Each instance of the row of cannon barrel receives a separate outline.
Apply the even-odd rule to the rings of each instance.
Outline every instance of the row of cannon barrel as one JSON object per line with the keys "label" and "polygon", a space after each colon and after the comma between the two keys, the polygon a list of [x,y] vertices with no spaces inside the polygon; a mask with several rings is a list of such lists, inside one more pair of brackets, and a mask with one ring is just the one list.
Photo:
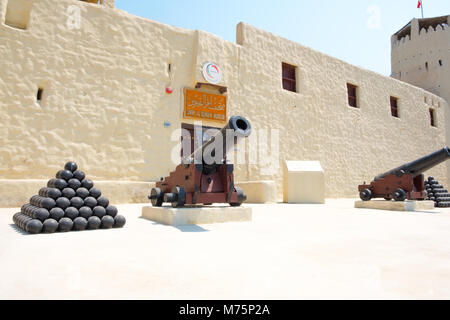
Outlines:
{"label": "row of cannon barrel", "polygon": [[445,208],[450,207],[450,194],[447,189],[445,189],[443,185],[442,185],[433,177],[429,177],[427,181],[425,183],[425,187],[427,194],[427,200],[434,201],[435,203],[435,207]]}
{"label": "row of cannon barrel", "polygon": [[100,189],[96,188],[93,181],[86,178],[85,173],[79,170],[77,164],[73,162],[69,162],[65,166],[64,170],[59,171],[54,179],[52,179],[47,183],[47,187],[40,189],[38,195],[33,196],[28,204],[23,205],[20,212],[14,215],[13,220],[16,225],[23,230],[31,234],[77,231],[102,229],[121,228],[126,224],[126,219],[122,216],[118,214],[118,209],[114,206],[110,205],[109,199],[103,196]]}

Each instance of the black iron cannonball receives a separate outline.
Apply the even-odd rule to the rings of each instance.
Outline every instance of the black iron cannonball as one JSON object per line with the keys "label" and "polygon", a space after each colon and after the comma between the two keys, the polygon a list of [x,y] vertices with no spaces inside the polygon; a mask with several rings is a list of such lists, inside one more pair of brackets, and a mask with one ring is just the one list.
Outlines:
{"label": "black iron cannonball", "polygon": [[97,205],[97,200],[95,198],[91,197],[87,197],[84,201],[85,205],[91,208],[92,209],[96,207]]}
{"label": "black iron cannonball", "polygon": [[32,219],[34,220],[29,221],[26,225],[25,231],[31,234],[38,234],[42,232],[43,226],[42,222],[36,219]]}
{"label": "black iron cannonball", "polygon": [[93,212],[91,208],[87,206],[85,206],[79,209],[79,216],[84,218],[86,219],[90,218],[93,214]]}
{"label": "black iron cannonball", "polygon": [[105,197],[102,196],[97,199],[97,202],[98,206],[103,206],[101,207],[107,208],[109,205],[109,199]]}
{"label": "black iron cannonball", "polygon": [[43,226],[42,232],[46,233],[51,234],[56,232],[59,226],[59,224],[56,220],[52,219],[48,219],[44,221]]}
{"label": "black iron cannonball", "polygon": [[75,191],[79,188],[81,187],[81,182],[77,179],[73,178],[68,181],[68,183],[69,187],[75,190]]}
{"label": "black iron cannonball", "polygon": [[54,220],[58,221],[64,217],[65,215],[65,211],[61,208],[53,208],[50,212],[50,218],[54,219]]}
{"label": "black iron cannonball", "polygon": [[79,209],[84,206],[84,200],[82,198],[78,197],[73,197],[70,201],[72,207],[74,207],[78,209]]}
{"label": "black iron cannonball", "polygon": [[83,181],[85,179],[86,175],[83,171],[78,170],[73,173],[73,177],[79,180],[79,181]]}
{"label": "black iron cannonball", "polygon": [[114,206],[108,206],[106,209],[106,214],[114,218],[115,217],[116,217],[118,213],[118,209]]}
{"label": "black iron cannonball", "polygon": [[100,189],[94,187],[89,190],[90,195],[94,198],[97,199],[100,197],[101,197],[102,193],[101,193]]}
{"label": "black iron cannonball", "polygon": [[62,218],[59,222],[59,226],[58,230],[61,232],[68,232],[72,230],[73,226],[73,222],[71,219],[67,218]]}
{"label": "black iron cannonball", "polygon": [[106,214],[106,209],[104,207],[100,206],[96,206],[93,210],[93,215],[99,217],[99,218],[103,218]]}
{"label": "black iron cannonball", "polygon": [[70,207],[65,210],[65,217],[69,218],[69,219],[73,220],[79,216],[79,212],[77,208],[71,207]]}
{"label": "black iron cannonball", "polygon": [[62,190],[68,186],[68,184],[66,180],[62,179],[52,179],[48,182],[47,186],[51,188],[56,188],[60,190]]}
{"label": "black iron cannonball", "polygon": [[64,197],[70,200],[71,199],[76,196],[76,192],[71,188],[66,188],[62,190],[62,194],[63,196]]}
{"label": "black iron cannonball", "polygon": [[89,190],[85,189],[87,188],[81,187],[79,188],[78,188],[76,192],[77,196],[83,199],[88,198],[90,194]]}
{"label": "black iron cannonball", "polygon": [[58,179],[63,179],[67,181],[73,178],[74,175],[73,174],[70,170],[62,170],[57,172],[56,177]]}
{"label": "black iron cannonball", "polygon": [[56,206],[64,210],[70,206],[71,205],[71,201],[67,198],[63,197],[61,197],[56,200]]}
{"label": "black iron cannonball", "polygon": [[95,230],[99,229],[101,224],[101,220],[100,218],[96,216],[93,216],[88,219],[88,224],[87,229],[90,230]]}
{"label": "black iron cannonball", "polygon": [[50,213],[47,209],[43,208],[40,208],[35,211],[35,213],[34,218],[41,221],[42,222],[44,221],[50,217]]}
{"label": "black iron cannonball", "polygon": [[74,162],[71,161],[71,162],[66,163],[64,168],[66,169],[64,170],[70,170],[68,171],[74,172],[78,169],[78,165]]}
{"label": "black iron cannonball", "polygon": [[92,180],[88,179],[83,179],[81,182],[82,186],[87,189],[90,190],[92,187],[93,189],[94,184]]}
{"label": "black iron cannonball", "polygon": [[114,218],[115,223],[114,226],[114,228],[123,228],[125,226],[126,222],[126,220],[124,216],[118,215]]}
{"label": "black iron cannonball", "polygon": [[76,231],[83,231],[87,228],[88,222],[85,218],[81,217],[77,217],[73,222],[74,222],[73,230]]}
{"label": "black iron cannonball", "polygon": [[106,215],[102,217],[101,221],[101,228],[104,229],[109,229],[113,228],[115,221],[111,216]]}

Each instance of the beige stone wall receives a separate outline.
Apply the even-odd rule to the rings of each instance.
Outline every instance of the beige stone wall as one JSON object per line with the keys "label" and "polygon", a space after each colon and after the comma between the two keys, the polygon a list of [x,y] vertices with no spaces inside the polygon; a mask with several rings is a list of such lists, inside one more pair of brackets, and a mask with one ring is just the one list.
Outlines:
{"label": "beige stone wall", "polygon": [[[169,159],[176,142],[171,142],[171,132],[181,127],[182,119],[183,89],[204,81],[201,72],[202,63],[213,60],[222,67],[224,76],[220,85],[228,87],[228,115],[241,114],[247,117],[255,128],[274,128],[280,130],[280,163],[278,173],[265,176],[257,165],[238,166],[237,179],[241,181],[275,180],[279,199],[282,194],[282,163],[286,160],[320,161],[326,173],[326,197],[357,197],[357,184],[370,180],[377,174],[441,148],[445,145],[443,109],[448,107],[443,99],[407,84],[354,66],[245,24],[238,25],[237,45],[203,31],[184,30],[134,16],[117,9],[71,0],[54,1],[50,0],[32,1],[28,30],[21,30],[5,25],[6,0],[0,0],[0,100],[0,179],[45,179],[51,177],[67,160],[74,159],[94,180],[155,181],[175,168]],[[281,65],[283,61],[298,66],[298,94],[282,90]],[[67,28],[67,8],[72,5],[79,6],[82,16],[80,30]],[[349,108],[347,101],[346,82],[359,85],[359,109]],[[437,108],[438,128],[429,125],[428,105],[423,101],[426,94],[441,106]],[[400,120],[390,116],[389,95],[399,98]],[[430,172],[442,180],[446,179],[445,166],[441,165]],[[39,87],[44,89],[42,104],[36,103],[36,94]],[[170,84],[175,90],[172,95],[165,94],[165,87]],[[167,73],[170,62],[173,72],[171,76]],[[165,121],[171,123],[169,128],[164,126]]]}

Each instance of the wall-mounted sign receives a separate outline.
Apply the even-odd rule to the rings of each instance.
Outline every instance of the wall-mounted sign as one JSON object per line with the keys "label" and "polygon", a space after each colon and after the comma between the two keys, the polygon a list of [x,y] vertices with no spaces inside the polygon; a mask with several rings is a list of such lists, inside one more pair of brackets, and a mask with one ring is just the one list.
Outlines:
{"label": "wall-mounted sign", "polygon": [[226,116],[227,114],[226,110],[227,104],[227,97],[223,95],[214,94],[186,88],[184,91],[185,95],[184,108],[184,118],[190,119],[205,120],[215,121],[226,122],[227,118]]}
{"label": "wall-mounted sign", "polygon": [[206,81],[212,84],[218,84],[222,79],[222,72],[220,68],[217,64],[210,62],[206,62],[203,66],[203,75]]}

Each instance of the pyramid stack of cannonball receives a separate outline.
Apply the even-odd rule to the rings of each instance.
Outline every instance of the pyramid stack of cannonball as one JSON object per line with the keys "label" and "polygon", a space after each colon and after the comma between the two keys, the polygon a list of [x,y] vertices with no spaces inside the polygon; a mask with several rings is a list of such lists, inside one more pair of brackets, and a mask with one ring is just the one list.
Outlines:
{"label": "pyramid stack of cannonball", "polygon": [[25,231],[32,234],[77,231],[102,229],[121,228],[125,225],[126,221],[124,217],[118,214],[117,208],[109,204],[109,200],[103,196],[100,190],[94,186],[94,182],[86,177],[85,173],[79,170],[76,162],[68,162],[63,169],[57,173],[55,178],[50,180],[45,188],[42,188],[39,193],[31,198],[29,203],[22,206],[21,212],[14,215],[13,220],[16,225]]}
{"label": "pyramid stack of cannonball", "polygon": [[425,183],[425,188],[427,192],[427,200],[430,200],[435,202],[435,207],[439,207],[443,208],[450,207],[450,193],[433,177],[429,177],[427,181]]}

